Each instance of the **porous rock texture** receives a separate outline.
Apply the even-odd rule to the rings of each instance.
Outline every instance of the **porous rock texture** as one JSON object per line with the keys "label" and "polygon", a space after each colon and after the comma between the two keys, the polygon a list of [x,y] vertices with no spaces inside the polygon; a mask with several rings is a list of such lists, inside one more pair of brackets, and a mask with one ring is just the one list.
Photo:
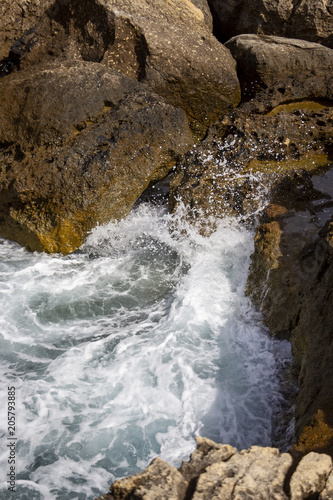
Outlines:
{"label": "porous rock texture", "polygon": [[178,470],[160,459],[155,459],[147,469],[137,475],[115,481],[110,488],[110,492],[97,500],[159,500],[237,500],[244,499],[267,500],[302,500],[308,498],[315,498],[326,499],[331,487],[332,458],[323,454],[311,453],[301,459],[297,465],[289,453],[281,453],[275,448],[264,448],[256,446],[239,452],[234,448],[228,445],[218,444],[206,438],[197,437],[197,448],[192,454],[188,462],[184,461]]}
{"label": "porous rock texture", "polygon": [[333,50],[316,43],[295,39],[264,35],[243,34],[232,38],[226,43],[237,63],[237,69],[243,93],[247,96],[252,96],[257,89],[271,87],[277,82],[289,77],[302,75],[303,81],[306,74],[311,79],[315,77],[324,80],[332,77],[333,69]]}
{"label": "porous rock texture", "polygon": [[[282,182],[275,194],[275,203],[270,206],[263,217],[255,238],[255,247],[246,290],[258,308],[262,311],[265,322],[272,333],[278,337],[290,339],[298,377],[299,390],[295,405],[296,443],[293,448],[296,452],[305,453],[312,450],[333,454],[333,295],[332,291],[333,273],[333,219],[329,220],[316,236],[316,219],[315,215],[318,210],[318,193],[313,188],[311,179],[304,175],[290,183]],[[332,200],[328,196],[323,210],[332,206]],[[315,223],[311,224],[311,213]]]}
{"label": "porous rock texture", "polygon": [[144,86],[97,63],[89,62],[58,61],[33,66],[0,79],[0,107],[2,114],[0,125],[0,235],[19,242],[31,250],[68,253],[78,248],[83,242],[88,232],[98,223],[103,223],[126,216],[134,203],[151,181],[163,178],[193,141],[185,113],[171,106]]}
{"label": "porous rock texture", "polygon": [[297,172],[313,170],[328,162],[333,147],[332,138],[333,114],[333,81],[327,75],[324,79],[301,77],[290,77],[277,83],[270,88],[257,94],[256,98],[239,106],[239,108],[226,114],[221,120],[210,127],[205,140],[186,155],[185,160],[178,165],[171,186],[169,205],[171,210],[175,210],[181,203],[188,208],[188,218],[199,225],[203,232],[210,232],[214,226],[217,218],[227,215],[239,215],[244,218],[251,217],[262,209],[268,198],[271,190],[284,177],[292,176]]}
{"label": "porous rock texture", "polygon": [[202,135],[209,124],[223,114],[228,107],[237,105],[240,99],[240,91],[234,61],[228,49],[218,42],[212,34],[211,18],[206,0],[167,0],[84,0],[46,0],[3,0],[1,6],[4,16],[0,21],[0,32],[3,36],[2,75],[16,69],[55,59],[71,59],[98,62],[107,67],[146,84],[172,104],[185,110],[193,129],[198,135]]}
{"label": "porous rock texture", "polygon": [[302,39],[325,44],[332,44],[333,22],[333,6],[331,0],[301,0],[297,1],[289,0],[208,0],[213,13],[216,29],[223,40],[227,39],[240,34],[249,33],[275,35]]}

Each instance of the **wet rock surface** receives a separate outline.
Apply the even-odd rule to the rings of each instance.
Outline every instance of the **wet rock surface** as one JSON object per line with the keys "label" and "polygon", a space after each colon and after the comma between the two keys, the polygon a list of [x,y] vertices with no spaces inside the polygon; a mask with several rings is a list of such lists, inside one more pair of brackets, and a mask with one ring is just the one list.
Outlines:
{"label": "wet rock surface", "polygon": [[332,460],[328,455],[313,453],[308,454],[296,463],[290,453],[281,453],[275,448],[263,448],[255,446],[240,452],[228,445],[217,444],[210,440],[199,437],[197,441],[197,450],[193,452],[188,462],[183,462],[180,469],[171,466],[159,459],[155,459],[147,469],[137,475],[115,481],[110,488],[110,492],[97,500],[145,499],[210,500],[214,499],[233,500],[244,498],[251,499],[300,500],[321,495],[321,500],[325,499],[331,490],[331,482]]}
{"label": "wet rock surface", "polygon": [[[228,215],[239,215],[244,218],[251,217],[262,209],[267,200],[272,189],[284,177],[292,176],[295,172],[310,171],[327,162],[332,148],[333,101],[328,101],[332,90],[330,82],[316,95],[321,97],[311,101],[298,101],[295,97],[298,92],[298,86],[294,78],[290,78],[258,94],[257,98],[243,104],[236,110],[225,115],[221,121],[211,126],[205,140],[188,154],[183,162],[177,168],[171,187],[169,204],[172,211],[182,202],[188,209],[190,220],[203,222],[208,232],[212,224],[208,219]],[[304,89],[303,95],[313,96],[314,92]],[[288,88],[288,92],[280,92],[284,88]]]}
{"label": "wet rock surface", "polygon": [[288,0],[245,0],[241,2],[237,0],[208,0],[214,15],[216,29],[222,39],[227,39],[239,34],[248,33],[275,35],[286,37],[298,38],[314,42],[319,42],[325,44],[332,44],[333,19],[332,12],[332,3],[328,0],[303,0],[296,2]]}
{"label": "wet rock surface", "polygon": [[0,81],[0,105],[3,114],[0,129],[0,158],[1,164],[0,187],[0,229],[2,236],[15,240],[33,250],[68,253],[79,247],[87,234],[95,225],[126,216],[134,203],[151,181],[163,178],[191,144],[192,138],[184,112],[169,105],[161,98],[142,85],[96,63],[84,62],[73,63],[65,62],[35,66],[10,75]]}
{"label": "wet rock surface", "polygon": [[[170,210],[183,203],[189,208],[190,218],[203,224],[208,233],[214,226],[214,218],[232,214],[248,219],[262,211],[262,201],[269,192],[272,200],[257,231],[248,291],[274,335],[291,339],[300,388],[296,404],[296,442],[292,456],[271,448],[253,447],[238,453],[234,448],[198,438],[198,448],[179,470],[157,458],[146,470],[136,476],[115,482],[104,499],[158,499],[267,498],[286,499],[319,498],[323,500],[333,497],[332,462],[328,455],[304,454],[312,450],[333,454],[332,295],[333,218],[325,226],[322,218],[308,230],[293,229],[293,210],[318,215],[316,204],[321,198],[309,174],[332,159],[332,50],[312,42],[332,46],[332,9],[328,0],[295,2],[263,0],[247,2],[210,0],[216,20],[220,16],[220,31],[225,39],[246,31],[258,34],[237,36],[224,47],[212,36],[212,20],[206,0],[135,1],[103,0],[2,0],[0,8],[0,169],[0,234],[34,250],[68,253],[79,247],[95,224],[124,217],[149,183],[163,179],[178,160],[178,166],[171,185]],[[208,131],[203,142],[180,161],[194,141],[187,121],[197,137],[203,137],[209,125],[219,119]],[[231,111],[241,101],[234,54],[244,98],[256,98]],[[331,209],[331,194],[321,205]],[[268,35],[285,35],[293,40]]]}
{"label": "wet rock surface", "polygon": [[257,231],[248,284],[248,292],[257,306],[262,311],[266,323],[272,333],[280,337],[290,339],[298,375],[299,391],[296,401],[295,415],[296,427],[296,443],[293,448],[297,452],[304,453],[312,450],[333,454],[333,378],[332,373],[333,351],[332,308],[333,250],[332,243],[333,213],[332,170],[311,178],[304,175],[288,183],[282,182],[275,194],[275,203],[269,207]]}

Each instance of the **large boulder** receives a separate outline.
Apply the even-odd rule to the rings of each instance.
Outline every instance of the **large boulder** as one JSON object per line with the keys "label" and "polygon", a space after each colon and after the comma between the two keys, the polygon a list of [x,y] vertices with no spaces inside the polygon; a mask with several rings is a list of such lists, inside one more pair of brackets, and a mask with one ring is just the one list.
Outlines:
{"label": "large boulder", "polygon": [[[12,41],[11,49],[2,62],[2,74],[6,74],[16,68],[21,69],[40,62],[66,58],[96,62],[132,78],[146,83],[157,93],[166,98],[167,102],[185,110],[193,129],[199,136],[203,134],[209,124],[223,114],[228,107],[237,105],[240,99],[240,91],[235,62],[228,50],[216,40],[211,31],[211,21],[206,0],[170,0],[166,2],[159,0],[138,0],[132,1],[110,0],[59,0],[43,2],[36,0],[34,11],[29,0],[16,0],[8,21],[0,21],[5,24],[6,37],[5,44],[7,49]],[[13,2],[5,0],[2,6],[4,13]]]}
{"label": "large boulder", "polygon": [[289,0],[208,0],[214,15],[214,21],[217,29],[224,40],[243,33],[249,33],[275,35],[296,38],[327,44],[332,44],[333,20],[332,0],[301,0],[297,2]]}
{"label": "large boulder", "polygon": [[288,77],[297,77],[301,74],[304,81],[304,75],[324,81],[332,78],[333,68],[333,50],[318,44],[296,39],[262,35],[243,34],[232,38],[226,43],[237,63],[237,68],[243,94],[251,95],[258,89],[272,87],[275,83]]}
{"label": "large boulder", "polygon": [[2,119],[0,125],[0,232],[2,236],[15,240],[32,250],[68,253],[79,247],[87,234],[95,225],[126,216],[134,203],[149,184],[164,177],[193,141],[185,113],[172,107],[146,87],[97,63],[87,62],[56,62],[38,65],[10,74],[0,80],[0,106]]}

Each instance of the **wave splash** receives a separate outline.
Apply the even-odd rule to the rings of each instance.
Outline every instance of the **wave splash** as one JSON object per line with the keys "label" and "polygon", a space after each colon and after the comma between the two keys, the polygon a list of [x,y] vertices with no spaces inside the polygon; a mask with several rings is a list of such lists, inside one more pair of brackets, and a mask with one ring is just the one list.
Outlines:
{"label": "wave splash", "polygon": [[[16,498],[67,500],[92,498],[105,492],[106,487],[116,478],[135,473],[145,467],[157,455],[176,466],[194,450],[194,435],[201,435],[242,448],[254,445],[272,445],[272,419],[284,403],[280,390],[279,375],[283,366],[291,360],[289,343],[270,339],[261,323],[261,318],[244,295],[250,255],[253,249],[253,232],[228,219],[221,220],[212,236],[203,238],[195,228],[187,226],[180,214],[168,215],[163,207],[142,203],[128,218],[118,223],[96,228],[79,251],[65,257],[27,252],[12,242],[0,240],[0,278],[1,284],[0,349],[2,354],[0,371],[4,387],[15,385],[17,394],[17,467]],[[6,395],[3,391],[1,396],[0,435],[6,436]],[[1,452],[2,471],[1,498],[11,498],[5,482],[6,450]]]}

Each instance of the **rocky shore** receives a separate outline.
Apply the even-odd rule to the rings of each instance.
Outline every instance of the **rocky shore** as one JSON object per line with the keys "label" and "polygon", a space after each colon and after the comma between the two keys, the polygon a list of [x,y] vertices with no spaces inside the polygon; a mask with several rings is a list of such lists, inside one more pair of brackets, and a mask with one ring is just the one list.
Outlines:
{"label": "rocky shore", "polygon": [[66,254],[78,249],[94,226],[125,217],[147,187],[173,172],[169,200],[170,212],[185,204],[188,218],[206,234],[214,230],[216,218],[232,215],[247,224],[258,221],[247,290],[273,336],[290,339],[294,357],[293,375],[297,377],[299,390],[295,405],[295,443],[289,453],[280,453],[277,449],[253,447],[239,452],[231,446],[197,438],[197,451],[177,470],[158,458],[141,474],[115,482],[101,499],[214,499],[249,498],[278,499],[333,498],[333,327],[333,179],[332,175],[333,153],[333,10],[329,0],[303,0],[297,3],[284,0],[227,0],[133,0],[2,0],[0,8],[0,236],[16,241],[30,250]]}
{"label": "rocky shore", "polygon": [[332,458],[328,455],[311,452],[300,460],[296,460],[288,453],[281,453],[275,448],[266,448],[255,446],[239,452],[229,445],[217,444],[205,438],[197,438],[197,448],[192,454],[189,461],[184,461],[178,470],[157,457],[146,470],[134,476],[115,481],[110,488],[110,492],[96,500],[109,500],[134,499],[151,500],[162,499],[185,500],[189,499],[198,500],[260,499],[267,500],[300,500],[310,498],[316,498],[320,500],[327,500],[333,498],[333,485]]}

